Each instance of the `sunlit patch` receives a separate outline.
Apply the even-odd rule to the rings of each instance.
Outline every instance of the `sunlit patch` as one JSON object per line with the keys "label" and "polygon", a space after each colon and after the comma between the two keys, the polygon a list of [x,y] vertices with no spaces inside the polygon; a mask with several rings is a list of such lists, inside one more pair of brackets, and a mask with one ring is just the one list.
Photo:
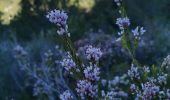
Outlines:
{"label": "sunlit patch", "polygon": [[71,6],[75,6],[82,10],[86,11],[87,12],[88,12],[93,8],[95,4],[95,0],[68,0],[68,5]]}
{"label": "sunlit patch", "polygon": [[5,25],[10,24],[10,22],[18,13],[21,9],[20,2],[22,0],[0,0],[0,12],[1,14],[0,19],[2,24],[7,24]]}

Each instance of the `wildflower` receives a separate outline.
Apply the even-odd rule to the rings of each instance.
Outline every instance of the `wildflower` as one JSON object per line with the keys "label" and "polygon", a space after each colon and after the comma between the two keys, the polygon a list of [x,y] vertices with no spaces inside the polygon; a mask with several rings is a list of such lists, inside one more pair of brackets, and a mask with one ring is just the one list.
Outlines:
{"label": "wildflower", "polygon": [[90,45],[88,46],[86,46],[85,54],[87,59],[90,60],[94,61],[98,61],[101,57],[102,56],[102,52],[101,52],[100,48],[95,48]]}
{"label": "wildflower", "polygon": [[159,92],[160,89],[158,85],[157,87],[154,83],[150,82],[145,82],[147,83],[141,84],[143,92],[142,95],[143,93],[143,97],[141,97],[145,100],[152,99],[155,95],[156,97],[156,93],[160,93]]}
{"label": "wildflower", "polygon": [[57,31],[58,35],[64,35],[65,31],[66,33],[65,29],[61,28]]}
{"label": "wildflower", "polygon": [[131,91],[133,91],[137,90],[137,86],[135,84],[131,84],[130,87]]}
{"label": "wildflower", "polygon": [[76,90],[78,94],[81,98],[81,99],[85,99],[85,97],[86,95],[92,97],[96,97],[97,95],[98,90],[98,86],[97,85],[93,85],[90,81],[86,80],[79,80],[77,84],[77,86]]}
{"label": "wildflower", "polygon": [[99,77],[100,73],[99,69],[100,70],[97,66],[93,66],[91,65],[89,66],[84,69],[84,74],[86,79],[87,78],[89,80],[94,81],[98,81],[100,79],[100,75]]}
{"label": "wildflower", "polygon": [[101,91],[101,96],[104,97],[106,95],[104,90]]}
{"label": "wildflower", "polygon": [[120,36],[124,34],[124,30],[120,30],[122,31],[118,32],[118,36],[119,34]]}
{"label": "wildflower", "polygon": [[126,18],[117,18],[116,23],[119,27],[121,31],[122,30],[123,30],[130,25],[130,21],[128,17],[124,17]]}
{"label": "wildflower", "polygon": [[169,55],[165,58],[164,59],[164,60],[161,66],[162,67],[164,67],[164,65],[167,69],[170,64],[170,55]]}
{"label": "wildflower", "polygon": [[128,70],[128,75],[132,80],[135,79],[133,78],[140,79],[140,75],[138,71],[138,67],[134,67],[133,63],[130,70]]}
{"label": "wildflower", "polygon": [[63,11],[57,10],[55,9],[49,12],[48,13],[46,16],[50,22],[55,24],[61,27],[65,27],[67,25],[67,21],[68,17],[66,13]]}
{"label": "wildflower", "polygon": [[68,53],[66,58],[65,58],[60,62],[62,66],[63,66],[66,71],[70,72],[70,74],[73,74],[72,69],[75,69],[78,73],[79,71],[79,69],[77,68],[75,63],[72,59],[71,55]]}
{"label": "wildflower", "polygon": [[144,66],[143,70],[148,73],[150,72],[150,71],[149,67]]}
{"label": "wildflower", "polygon": [[168,74],[165,74],[158,76],[158,82],[162,85],[166,85],[167,83],[167,78]]}
{"label": "wildflower", "polygon": [[142,28],[144,27],[138,27],[138,26],[133,30],[132,31],[132,32],[135,37],[135,38],[140,40],[140,36],[144,34],[144,33],[147,31]]}
{"label": "wildflower", "polygon": [[58,35],[64,35],[65,34],[70,37],[70,33],[68,31],[67,19],[68,19],[67,13],[66,13],[63,11],[57,10],[55,9],[49,12],[48,13],[46,16],[50,22],[56,24],[58,27],[59,25],[59,30],[57,31]]}
{"label": "wildflower", "polygon": [[148,80],[153,83],[157,82],[157,79],[153,77],[148,77]]}
{"label": "wildflower", "polygon": [[63,100],[73,100],[73,96],[71,94],[69,90],[67,90],[61,94],[60,95],[60,99]]}

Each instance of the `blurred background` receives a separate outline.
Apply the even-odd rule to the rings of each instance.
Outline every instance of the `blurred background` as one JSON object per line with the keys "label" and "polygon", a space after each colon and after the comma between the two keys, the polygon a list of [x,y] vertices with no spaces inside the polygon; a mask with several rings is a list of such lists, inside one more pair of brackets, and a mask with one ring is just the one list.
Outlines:
{"label": "blurred background", "polygon": [[[56,33],[56,26],[48,22],[45,16],[47,12],[53,9],[61,9],[65,10],[68,14],[69,18],[68,22],[69,26],[69,30],[71,34],[71,38],[75,43],[75,47],[81,46],[87,43],[90,43],[98,46],[104,49],[107,49],[104,47],[112,48],[112,56],[109,64],[116,66],[125,66],[128,58],[124,52],[119,48],[118,44],[111,44],[113,40],[117,38],[118,27],[115,24],[116,18],[119,17],[118,10],[113,0],[0,0],[0,100],[12,100],[13,97],[16,100],[33,100],[34,97],[32,95],[31,90],[23,88],[25,83],[22,74],[13,56],[13,49],[18,43],[32,52],[32,56],[37,62],[40,59],[42,52],[47,50],[57,44],[60,44],[61,41],[57,38]],[[143,64],[150,65],[154,64],[156,65],[160,65],[163,58],[169,53],[170,47],[170,0],[124,0],[128,16],[131,20],[131,28],[133,29],[137,26],[143,26],[147,31],[144,36],[137,51],[136,58]],[[120,73],[114,66],[116,73]],[[102,59],[104,63],[107,57]]]}

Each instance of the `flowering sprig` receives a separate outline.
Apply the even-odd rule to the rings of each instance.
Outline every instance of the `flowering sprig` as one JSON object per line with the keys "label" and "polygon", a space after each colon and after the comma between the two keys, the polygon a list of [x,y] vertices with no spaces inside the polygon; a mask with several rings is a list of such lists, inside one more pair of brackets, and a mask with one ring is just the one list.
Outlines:
{"label": "flowering sprig", "polygon": [[100,48],[96,48],[91,46],[92,45],[89,45],[85,47],[85,52],[86,58],[90,61],[94,63],[98,61],[101,57],[102,56],[102,52],[101,52]]}
{"label": "flowering sprig", "polygon": [[132,29],[133,36],[134,34],[135,39],[140,40],[142,35],[147,31],[142,28],[144,27],[141,27],[137,26],[133,31]]}
{"label": "flowering sprig", "polygon": [[61,95],[60,93],[60,99],[63,100],[73,100],[73,97],[69,90],[64,91]]}
{"label": "flowering sprig", "polygon": [[73,75],[73,73],[74,71],[79,72],[80,72],[80,69],[76,67],[76,65],[74,61],[73,61],[71,56],[69,52],[67,53],[67,57],[65,58],[60,62],[62,66],[63,66],[65,70],[69,72],[69,73]]}
{"label": "flowering sprig", "polygon": [[84,72],[84,74],[85,78],[91,81],[99,81],[100,77],[100,69],[95,65],[96,66],[91,65],[87,67],[86,67],[83,72]]}
{"label": "flowering sprig", "polygon": [[86,96],[88,96],[92,98],[95,97],[97,97],[98,90],[98,86],[97,85],[93,85],[90,81],[86,80],[79,80],[77,84],[77,86],[76,91],[81,98],[81,99],[85,99]]}
{"label": "flowering sprig", "polygon": [[68,18],[67,13],[66,13],[63,11],[58,10],[54,9],[55,10],[52,10],[49,12],[48,13],[46,16],[50,22],[56,24],[59,28],[58,32],[57,30],[58,35],[62,35],[67,34],[69,37],[70,35],[70,33],[68,33],[68,29],[67,20]]}
{"label": "flowering sprig", "polygon": [[50,22],[55,24],[61,27],[63,27],[67,26],[67,20],[68,18],[67,13],[66,13],[63,11],[57,10],[55,9],[49,12],[48,13],[46,16],[49,20]]}
{"label": "flowering sprig", "polygon": [[130,25],[130,21],[128,17],[123,17],[125,18],[117,18],[116,23],[119,27],[120,30],[122,31]]}
{"label": "flowering sprig", "polygon": [[133,63],[130,70],[128,70],[128,75],[133,81],[134,77],[136,79],[140,79],[140,75],[139,72],[138,67],[134,67]]}
{"label": "flowering sprig", "polygon": [[77,81],[76,90],[80,97],[83,98],[91,98],[96,97],[98,86],[99,85],[94,82],[99,81],[100,77],[100,70],[96,65],[99,59],[101,58],[102,54],[102,53],[99,48],[95,48],[90,45],[86,47],[85,53],[86,57],[90,64],[90,66],[86,66],[86,64],[83,64],[78,56],[78,55],[72,44],[72,42],[69,37],[70,37],[70,33],[68,31],[67,18],[68,18],[67,14],[63,11],[60,11],[55,9],[55,10],[50,11],[47,15],[47,17],[51,23],[52,23],[56,24],[59,28],[58,32],[57,30],[58,35],[60,35],[65,43],[69,52],[68,56],[65,58],[60,62],[64,69],[74,76],[75,78],[82,79]]}
{"label": "flowering sprig", "polygon": [[[68,32],[68,28],[67,21],[68,17],[66,12],[58,10],[54,9],[56,10],[53,10],[49,12],[48,13],[46,16],[48,20],[52,23],[56,24],[59,28],[58,32],[57,30],[58,35],[61,35],[63,40],[64,41],[66,46],[67,46],[68,51],[69,51],[71,56],[72,56],[73,61],[75,62],[76,66],[81,67],[82,65],[80,60],[79,57],[78,57],[76,52],[72,44],[72,42],[69,37],[70,37],[70,33]],[[81,68],[80,69],[79,67],[80,71],[82,71]]]}
{"label": "flowering sprig", "polygon": [[117,5],[118,6],[121,17],[122,18],[117,18],[116,23],[119,26],[120,32],[117,32],[119,33],[117,34],[121,36],[121,42],[124,47],[128,50],[131,57],[133,61],[133,63],[137,64],[138,65],[139,65],[138,61],[135,58],[135,52],[137,48],[138,44],[138,42],[141,38],[141,34],[142,35],[147,31],[142,28],[144,27],[136,27],[136,29],[132,30],[133,35],[135,39],[133,40],[131,40],[131,35],[129,30],[130,30],[129,28],[130,24],[130,20],[127,16],[126,11],[124,7],[124,1],[120,0],[115,0],[115,2]]}

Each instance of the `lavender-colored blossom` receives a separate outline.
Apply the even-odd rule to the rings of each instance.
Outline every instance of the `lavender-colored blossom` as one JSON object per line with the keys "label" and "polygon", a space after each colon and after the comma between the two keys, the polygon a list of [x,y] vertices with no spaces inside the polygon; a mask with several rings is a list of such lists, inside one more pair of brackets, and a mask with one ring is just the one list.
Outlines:
{"label": "lavender-colored blossom", "polygon": [[96,66],[91,65],[87,67],[84,69],[84,74],[86,79],[93,81],[98,81],[100,78],[99,74],[100,76],[100,69]]}
{"label": "lavender-colored blossom", "polygon": [[169,55],[165,58],[164,59],[164,60],[161,66],[162,67],[166,67],[167,69],[170,65],[170,55]]}
{"label": "lavender-colored blossom", "polygon": [[120,36],[124,34],[124,30],[120,30],[122,31],[118,32],[118,36],[119,34]]}
{"label": "lavender-colored blossom", "polygon": [[101,92],[101,96],[103,97],[106,96],[105,91],[103,89]]}
{"label": "lavender-colored blossom", "polygon": [[49,20],[50,22],[56,24],[61,27],[65,27],[67,23],[67,19],[68,19],[67,13],[66,13],[63,11],[57,10],[55,9],[49,12],[48,13],[46,16]]}
{"label": "lavender-colored blossom", "polygon": [[62,66],[63,66],[66,71],[70,72],[70,74],[73,74],[72,70],[71,72],[72,69],[76,71],[79,71],[79,69],[77,68],[75,63],[72,58],[70,54],[68,53],[66,58],[65,58],[60,62]]}
{"label": "lavender-colored blossom", "polygon": [[116,23],[119,27],[121,29],[119,30],[124,30],[126,27],[130,25],[130,21],[128,17],[123,17],[125,18],[117,18]]}
{"label": "lavender-colored blossom", "polygon": [[69,90],[67,90],[61,94],[60,95],[60,99],[63,100],[73,100],[73,96],[71,94]]}
{"label": "lavender-colored blossom", "polygon": [[135,38],[140,40],[140,36],[144,34],[144,33],[147,31],[142,28],[144,27],[140,27],[138,26],[133,30],[132,31],[132,32],[135,37]]}
{"label": "lavender-colored blossom", "polygon": [[149,73],[150,71],[149,67],[144,66],[143,69],[145,72]]}
{"label": "lavender-colored blossom", "polygon": [[154,95],[155,97],[158,92],[159,92],[160,88],[160,87],[155,85],[155,84],[151,82],[147,82],[143,84],[141,84],[143,92],[142,95],[142,99],[144,100],[148,100],[149,98],[149,100],[154,98]]}
{"label": "lavender-colored blossom", "polygon": [[128,75],[133,81],[134,78],[139,79],[140,79],[140,75],[138,69],[138,67],[134,67],[133,63],[130,70],[128,70]]}
{"label": "lavender-colored blossom", "polygon": [[70,37],[70,33],[68,31],[67,19],[68,19],[67,13],[66,13],[63,11],[57,10],[55,9],[49,12],[48,13],[46,16],[50,22],[56,24],[58,27],[59,25],[59,30],[57,31],[58,35],[64,35],[65,34]]}
{"label": "lavender-colored blossom", "polygon": [[135,84],[131,84],[130,87],[131,91],[136,91],[137,90],[137,86]]}
{"label": "lavender-colored blossom", "polygon": [[166,85],[167,83],[167,78],[168,74],[164,74],[163,72],[163,75],[159,75],[158,78],[158,82],[162,85]]}
{"label": "lavender-colored blossom", "polygon": [[86,80],[79,80],[77,84],[77,86],[76,90],[78,94],[81,98],[81,99],[85,99],[85,96],[96,97],[97,95],[98,90],[98,86],[97,85],[93,85],[90,81]]}
{"label": "lavender-colored blossom", "polygon": [[87,59],[90,60],[97,61],[101,58],[102,54],[101,50],[99,49],[101,48],[97,48],[90,46],[92,45],[87,45],[89,46],[86,46],[85,54]]}

